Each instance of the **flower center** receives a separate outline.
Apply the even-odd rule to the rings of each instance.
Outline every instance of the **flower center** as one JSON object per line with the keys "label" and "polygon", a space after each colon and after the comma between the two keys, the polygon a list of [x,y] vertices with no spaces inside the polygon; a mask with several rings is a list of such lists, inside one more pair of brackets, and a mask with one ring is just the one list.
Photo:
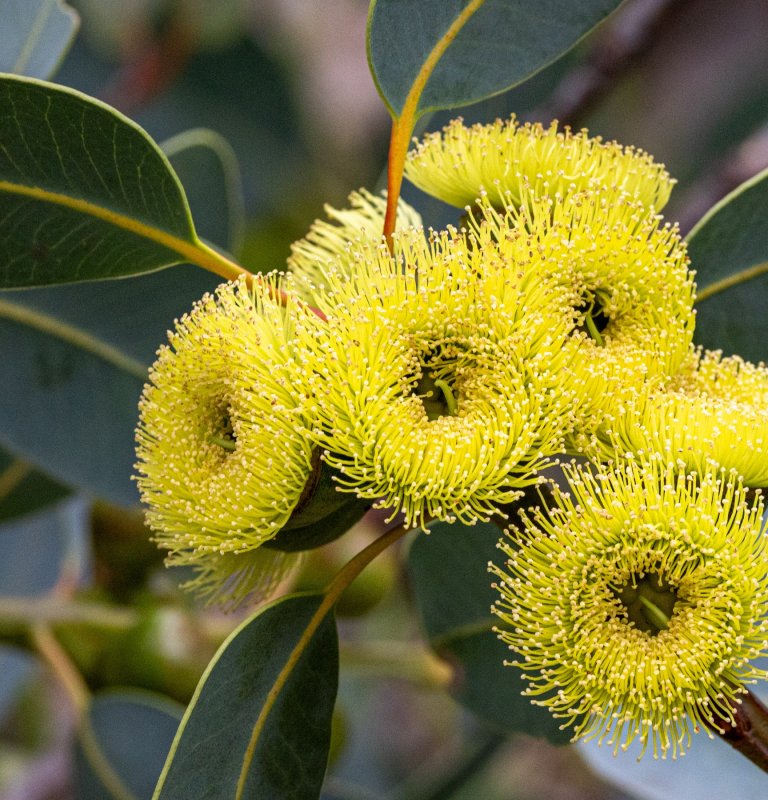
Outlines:
{"label": "flower center", "polygon": [[454,371],[456,356],[455,352],[451,353],[451,348],[444,346],[438,346],[430,350],[420,359],[422,368],[421,375],[413,386],[412,391],[422,402],[428,419],[432,421],[444,416],[456,415],[458,410],[458,402],[457,395],[454,390]]}
{"label": "flower center", "polygon": [[233,452],[236,448],[236,439],[230,414],[228,409],[222,409],[220,413],[220,420],[216,427],[215,433],[212,433],[208,438],[210,442],[217,445],[226,451]]}
{"label": "flower center", "polygon": [[648,574],[641,577],[634,575],[619,589],[614,592],[626,610],[628,620],[634,624],[638,629],[653,636],[666,629],[673,614],[678,597],[673,588],[668,584],[664,584],[659,576],[655,574]]}

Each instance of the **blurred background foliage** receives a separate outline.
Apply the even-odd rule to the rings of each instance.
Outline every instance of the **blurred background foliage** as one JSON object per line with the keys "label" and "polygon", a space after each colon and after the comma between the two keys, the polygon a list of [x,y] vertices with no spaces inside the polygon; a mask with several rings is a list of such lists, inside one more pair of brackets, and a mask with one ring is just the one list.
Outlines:
{"label": "blurred background foliage", "polygon": [[[165,142],[190,196],[202,235],[227,246],[254,272],[283,267],[291,242],[302,235],[326,203],[342,207],[349,192],[359,187],[382,188],[390,120],[370,78],[365,55],[366,0],[71,0],[83,24],[54,80],[108,102],[141,124],[157,142]],[[137,509],[81,497],[33,468],[0,453],[0,747],[0,800],[149,799],[182,710],[212,653],[240,618],[199,608],[177,588],[181,575],[165,570]],[[665,215],[688,230],[716,200],[768,164],[768,8],[763,0],[628,0],[615,16],[572,51],[524,85],[460,112],[468,122],[512,114],[548,123],[552,118],[650,151],[679,181]],[[461,708],[441,690],[451,674],[428,650],[410,605],[412,593],[400,551],[381,556],[353,586],[341,608],[342,674],[326,800],[619,800],[627,796],[589,771],[573,748],[558,748],[527,737],[505,735]],[[207,274],[177,267],[150,279],[177,304],[131,331],[136,357],[148,362],[174,317],[215,281]],[[295,588],[321,587],[379,528],[380,519],[372,513],[348,535],[307,557]],[[455,212],[406,186],[405,195],[435,227],[455,221]],[[83,690],[97,692],[87,725],[75,730],[72,702]],[[220,169],[219,194],[196,176]],[[453,116],[447,112],[428,117],[425,127],[438,128]],[[35,653],[60,666],[55,680]],[[134,302],[157,302],[143,291]],[[203,128],[217,132],[193,135],[184,132]],[[209,170],[199,165],[217,151]],[[78,669],[68,684],[66,664]],[[204,142],[198,155],[187,144]]]}

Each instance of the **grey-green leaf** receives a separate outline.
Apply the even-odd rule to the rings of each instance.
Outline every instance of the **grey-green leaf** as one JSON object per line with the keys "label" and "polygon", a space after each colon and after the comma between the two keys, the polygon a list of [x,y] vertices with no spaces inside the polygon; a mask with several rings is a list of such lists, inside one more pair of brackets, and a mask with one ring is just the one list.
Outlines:
{"label": "grey-green leaf", "polygon": [[441,523],[432,526],[429,535],[421,535],[412,543],[408,560],[416,600],[430,643],[437,653],[455,665],[457,678],[451,690],[456,699],[479,716],[504,731],[523,732],[559,743],[567,742],[571,736],[559,729],[559,724],[546,710],[531,704],[530,699],[520,696],[525,686],[517,670],[503,664],[513,656],[491,630],[495,622],[489,608],[498,596],[492,588],[492,578],[488,572],[488,561],[501,558],[496,545],[502,533],[492,524],[465,525]]}
{"label": "grey-green leaf", "polygon": [[[765,800],[767,781],[765,772],[717,737],[711,738],[702,730],[694,737],[683,758],[654,758],[649,751],[640,759],[641,746],[637,739],[626,751],[622,748],[615,749],[608,742],[599,747],[596,741],[578,744],[579,752],[593,771],[602,778],[620,788],[622,797],[626,795],[637,800],[680,800],[684,798],[697,798],[701,800],[723,800],[728,797],[743,800]],[[756,688],[765,701],[767,685],[763,682]]]}
{"label": "grey-green leaf", "polygon": [[[190,308],[194,301],[215,287],[219,279],[203,270],[184,265],[120,281],[103,281],[0,292],[0,332],[3,344],[3,380],[15,389],[0,396],[0,441],[24,460],[35,463],[63,483],[73,485],[121,504],[137,503],[138,497],[131,476],[134,460],[134,431],[137,419],[137,404],[147,369],[174,320]],[[193,187],[193,209],[201,217],[201,232],[220,246],[227,247],[230,227],[226,213],[229,207],[217,210],[213,216],[205,214],[211,198],[226,198],[224,168],[213,158],[187,160],[181,169]],[[31,491],[14,497],[34,505],[45,498],[29,492],[46,488],[39,483],[24,483]],[[184,149],[175,152],[174,158],[188,152]]]}
{"label": "grey-green leaf", "polygon": [[69,489],[34,468],[29,463],[17,458],[13,455],[0,449],[0,522],[48,506],[69,494]]}
{"label": "grey-green leaf", "polygon": [[53,74],[69,48],[79,28],[79,17],[74,9],[61,0],[0,0],[0,71],[38,78],[48,78]]}
{"label": "grey-green leaf", "polygon": [[183,189],[164,154],[142,129],[109,106],[72,90],[28,78],[5,76],[0,77],[0,130],[3,136],[0,151],[0,288],[24,287],[127,276],[155,270],[184,260],[197,249],[196,238]]}
{"label": "grey-green leaf", "polygon": [[696,271],[698,289],[703,298],[697,302],[696,341],[709,349],[722,349],[727,353],[736,353],[755,361],[768,360],[768,230],[768,170],[765,170],[739,187],[711,209],[687,236],[692,268]]}
{"label": "grey-green leaf", "polygon": [[245,216],[243,189],[240,169],[234,149],[221,135],[208,129],[197,128],[183,132],[162,143],[161,147],[171,163],[184,188],[200,236],[234,254],[240,253],[244,236]]}
{"label": "grey-green leaf", "polygon": [[0,339],[2,347],[2,379],[11,390],[0,393],[0,442],[11,452],[41,467],[59,481],[125,505],[139,501],[131,476],[133,470],[137,405],[148,367],[172,322],[217,281],[208,273],[190,266],[181,266],[125,281],[106,281],[49,288],[0,292]]}
{"label": "grey-green leaf", "polygon": [[[287,669],[292,653],[324,599],[319,595],[294,595],[271,604],[241,625],[227,640],[209,665],[183,720],[154,796],[156,800],[235,800],[241,772],[245,775],[241,800],[318,800],[329,753],[331,720],[338,682],[338,644],[333,616],[326,614],[291,668]],[[254,726],[273,688],[279,692],[260,733],[252,740]]]}
{"label": "grey-green leaf", "polygon": [[[475,102],[518,84],[550,63],[573,46],[620,5],[621,0],[485,0],[465,24],[438,63],[419,100],[416,116],[430,110],[457,107]],[[369,15],[368,44],[369,63],[380,93],[395,117],[401,114],[407,97],[429,54],[472,0],[372,0]]]}

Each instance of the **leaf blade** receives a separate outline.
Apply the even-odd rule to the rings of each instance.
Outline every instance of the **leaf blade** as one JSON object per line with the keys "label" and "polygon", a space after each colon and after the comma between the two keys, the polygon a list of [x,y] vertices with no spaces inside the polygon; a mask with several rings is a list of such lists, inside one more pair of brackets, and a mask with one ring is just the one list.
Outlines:
{"label": "leaf blade", "polygon": [[135,460],[134,432],[138,416],[137,406],[148,367],[173,320],[189,309],[194,300],[215,287],[216,279],[208,273],[185,265],[123,281],[107,281],[0,292],[0,338],[3,343],[3,378],[14,390],[0,393],[0,442],[8,451],[41,467],[53,478],[125,506],[138,503],[138,494],[130,478]]}
{"label": "leaf blade", "polygon": [[[252,798],[279,797],[285,800],[308,800],[319,797],[330,741],[330,727],[338,675],[338,645],[333,617],[323,610],[323,595],[297,595],[274,602],[243,623],[226,641],[206,671],[180,727],[155,792],[155,800],[202,800],[206,798]],[[271,695],[303,636],[322,612],[321,618],[282,688]],[[261,735],[253,738],[254,720],[266,719]],[[245,763],[251,750],[253,762]],[[265,719],[261,713],[265,707],[269,709]]]}
{"label": "leaf blade", "polygon": [[696,304],[697,309],[696,342],[710,349],[722,348],[756,361],[768,359],[768,348],[765,344],[768,328],[764,310],[768,297],[768,234],[764,222],[768,214],[768,170],[764,170],[722,199],[694,226],[687,238],[689,255],[700,287]]}
{"label": "leaf blade", "polygon": [[98,694],[92,699],[81,727],[75,761],[78,796],[82,800],[123,800],[128,797],[138,800],[148,800],[181,717],[181,706],[162,696],[141,691],[114,690]]}
{"label": "leaf blade", "polygon": [[[467,105],[512,87],[546,66],[573,46],[618,7],[620,0],[579,0],[575,3],[552,0],[532,4],[519,0],[484,0],[465,22],[427,80],[416,107],[416,117],[430,110]],[[402,114],[407,98],[430,52],[450,29],[452,23],[473,4],[473,0],[422,0],[417,7],[406,0],[373,0],[370,7],[367,38],[369,62],[377,87],[394,118]],[[514,39],[508,34],[514,29]]]}
{"label": "leaf blade", "polygon": [[165,155],[140,127],[108,106],[78,92],[29,78],[5,75],[0,80],[0,130],[4,131],[0,160],[0,289],[119,277],[155,270],[185,260],[196,261],[200,249],[184,192]]}
{"label": "leaf blade", "polygon": [[0,449],[0,522],[24,515],[50,505],[62,499],[69,494],[69,490],[44,474],[33,469],[32,465]]}
{"label": "leaf blade", "polygon": [[241,172],[235,151],[226,139],[213,130],[199,128],[185,131],[162,143],[161,148],[168,158],[183,186],[192,212],[193,219],[198,220],[198,232],[200,236],[231,253],[238,254],[242,246],[246,219]]}

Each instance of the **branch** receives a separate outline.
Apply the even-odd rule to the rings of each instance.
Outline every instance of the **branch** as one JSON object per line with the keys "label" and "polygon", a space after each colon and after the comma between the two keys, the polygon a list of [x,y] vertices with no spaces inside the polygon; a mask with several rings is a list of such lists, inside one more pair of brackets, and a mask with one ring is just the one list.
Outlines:
{"label": "branch", "polygon": [[583,119],[596,104],[614,87],[616,80],[636,64],[653,43],[657,32],[672,11],[688,0],[634,0],[622,8],[601,30],[585,62],[581,63],[566,75],[552,93],[549,101],[525,116],[533,120],[545,120],[556,119],[575,128],[580,126]]}
{"label": "branch", "polygon": [[768,709],[748,690],[733,706],[734,722],[722,719],[717,720],[717,726],[712,729],[725,741],[764,771],[768,773]]}

